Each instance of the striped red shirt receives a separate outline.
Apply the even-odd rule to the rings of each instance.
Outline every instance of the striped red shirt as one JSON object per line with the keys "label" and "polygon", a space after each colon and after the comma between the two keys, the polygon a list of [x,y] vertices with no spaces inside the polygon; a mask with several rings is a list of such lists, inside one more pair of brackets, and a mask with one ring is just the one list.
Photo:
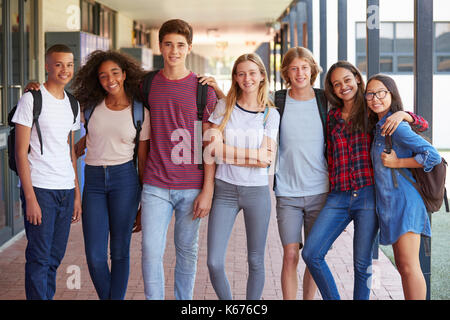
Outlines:
{"label": "striped red shirt", "polygon": [[[198,165],[194,160],[194,124],[198,121],[196,99],[198,79],[196,75],[192,72],[184,78],[176,80],[168,80],[161,71],[153,79],[148,100],[150,111],[151,126],[150,149],[145,166],[143,183],[167,189],[201,189],[203,184],[203,170],[198,169]],[[213,110],[217,100],[213,89],[208,87],[207,102],[203,116],[203,122],[207,122],[209,117]]]}

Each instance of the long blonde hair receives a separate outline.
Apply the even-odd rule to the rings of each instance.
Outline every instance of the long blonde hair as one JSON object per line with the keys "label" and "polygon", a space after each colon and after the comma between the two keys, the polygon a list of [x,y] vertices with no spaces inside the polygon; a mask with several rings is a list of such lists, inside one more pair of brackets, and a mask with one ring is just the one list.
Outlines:
{"label": "long blonde hair", "polygon": [[[223,131],[225,127],[231,116],[233,109],[241,95],[242,91],[235,79],[237,67],[241,63],[246,61],[250,61],[256,64],[259,70],[265,79],[260,83],[258,91],[257,100],[258,106],[267,107],[274,107],[273,102],[269,98],[269,83],[267,73],[263,63],[261,59],[256,53],[250,53],[241,55],[235,62],[232,71],[232,82],[231,87],[226,97],[226,105],[225,110],[224,117],[219,127],[219,131]],[[270,110],[266,115],[265,121],[269,114]]]}

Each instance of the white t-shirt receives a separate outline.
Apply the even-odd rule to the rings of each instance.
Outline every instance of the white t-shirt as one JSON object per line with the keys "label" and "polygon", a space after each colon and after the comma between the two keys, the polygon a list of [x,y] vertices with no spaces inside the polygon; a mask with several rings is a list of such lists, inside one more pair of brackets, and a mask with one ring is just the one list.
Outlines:
{"label": "white t-shirt", "polygon": [[[92,166],[109,165],[117,165],[125,163],[133,159],[135,143],[136,131],[133,122],[131,105],[124,109],[119,111],[115,111],[108,108],[103,100],[100,104],[95,107],[88,124],[88,134],[86,139],[87,153],[85,159],[85,163]],[[140,134],[140,141],[150,140],[150,118],[148,109],[144,108],[144,120]]]}
{"label": "white t-shirt", "polygon": [[80,111],[78,110],[77,120],[73,124],[73,114],[68,96],[64,92],[64,99],[58,99],[56,98],[46,90],[45,86],[41,85],[40,89],[42,94],[42,110],[39,117],[39,121],[42,137],[43,154],[41,155],[40,143],[38,137],[35,126],[32,126],[33,118],[33,97],[31,93],[25,93],[21,98],[17,106],[12,122],[20,124],[28,127],[32,127],[30,141],[30,152],[28,156],[31,174],[32,186],[47,189],[73,189],[75,186],[75,175],[70,156],[70,147],[68,143],[68,138],[70,131],[74,131],[80,129]]}
{"label": "white t-shirt", "polygon": [[[264,112],[254,112],[245,110],[236,104],[225,127],[224,132],[225,144],[240,148],[257,149],[261,146],[264,136],[266,136],[276,141],[279,127],[279,123],[280,117],[278,111],[274,108],[269,108],[268,116],[264,127]],[[261,186],[268,185],[268,172],[267,168],[248,167],[244,167],[222,163],[217,166],[215,177],[229,183],[242,186]],[[214,111],[208,120],[217,125],[221,124],[225,111],[225,100],[223,99],[218,101]]]}

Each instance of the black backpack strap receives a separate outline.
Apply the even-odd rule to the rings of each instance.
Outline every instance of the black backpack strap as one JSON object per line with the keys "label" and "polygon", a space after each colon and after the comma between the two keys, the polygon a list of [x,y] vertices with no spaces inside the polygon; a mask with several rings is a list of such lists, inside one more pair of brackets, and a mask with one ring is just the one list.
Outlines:
{"label": "black backpack strap", "polygon": [[[74,123],[75,125],[78,114],[78,110],[79,110],[78,106],[78,102],[76,98],[71,94],[67,91],[65,91],[69,99],[73,115],[73,125]],[[69,142],[70,150],[72,150],[72,134],[71,136],[72,130],[71,133],[69,135]],[[69,154],[72,156],[72,153]]]}
{"label": "black backpack strap", "polygon": [[324,132],[324,136],[326,139],[326,124],[328,108],[328,104],[324,91],[321,89],[313,88],[315,93],[316,100],[319,111],[320,116],[322,123]]}
{"label": "black backpack strap", "polygon": [[281,119],[283,115],[285,106],[287,91],[287,89],[283,89],[275,92],[275,99],[274,103],[275,105],[278,109],[280,116],[280,126],[281,124]]}
{"label": "black backpack strap", "polygon": [[142,129],[142,125],[144,121],[144,107],[143,102],[133,99],[132,106],[132,111],[133,123],[136,130],[136,134],[134,151],[133,160],[134,164],[137,169],[137,164],[138,150],[140,139],[140,133]]}
{"label": "black backpack strap", "polygon": [[327,159],[327,122],[328,106],[328,102],[325,95],[324,90],[316,88],[313,88],[315,95],[319,113],[322,124],[324,137],[325,151],[325,159]]}
{"label": "black backpack strap", "polygon": [[151,90],[151,86],[153,79],[155,76],[160,70],[153,70],[155,71],[151,71],[145,75],[145,76],[142,83],[142,97],[141,97],[145,107],[149,110],[150,110],[150,107],[148,103],[148,97]]}
{"label": "black backpack strap", "polygon": [[87,136],[88,132],[88,123],[97,104],[93,104],[84,108],[83,112],[84,118],[84,123],[85,133]]}
{"label": "black backpack strap", "polygon": [[65,91],[69,99],[74,118],[73,120],[73,124],[75,124],[78,114],[78,110],[79,110],[78,106],[78,102],[76,98],[71,94],[69,92]]}
{"label": "black backpack strap", "polygon": [[[388,154],[390,154],[392,149],[392,139],[390,135],[386,135],[385,138],[385,152]],[[398,188],[398,184],[397,177],[395,173],[395,169],[393,168],[391,168],[391,173],[394,187],[397,188]],[[405,178],[409,180],[409,178],[402,174]],[[402,173],[400,170],[399,173]],[[413,183],[412,180],[411,183]]]}
{"label": "black backpack strap", "polygon": [[199,121],[203,121],[203,113],[206,106],[207,101],[207,97],[208,85],[203,85],[199,83],[198,82],[197,89],[197,97],[196,101],[197,105],[197,117]]}
{"label": "black backpack strap", "polygon": [[[201,123],[203,120],[203,114],[207,103],[207,99],[208,85],[204,85],[198,82],[197,87],[196,103],[197,105],[197,118]],[[197,130],[199,131],[197,135],[198,139],[193,143],[197,143],[197,149],[199,153],[202,152],[199,155],[199,160],[202,162],[203,158],[203,150],[202,132],[202,128],[201,124]],[[198,169],[203,170],[204,168],[203,163],[198,163]]]}
{"label": "black backpack strap", "polygon": [[40,90],[34,91],[36,90],[30,90],[30,91],[33,96],[33,120],[32,125],[35,125],[36,129],[36,130],[40,144],[41,156],[43,153],[43,145],[42,136],[38,119],[42,110],[42,94]]}
{"label": "black backpack strap", "polygon": [[[279,125],[279,129],[281,129],[281,122],[285,107],[287,93],[287,89],[283,89],[275,92],[274,99],[274,103],[278,110],[280,117]],[[274,175],[273,185],[273,189],[275,190],[276,184],[276,175]],[[278,140],[280,136],[280,130],[278,134]],[[279,146],[280,144],[280,139],[278,142]]]}
{"label": "black backpack strap", "polygon": [[446,212],[450,212],[449,204],[447,194],[446,188],[444,186],[444,201]]}

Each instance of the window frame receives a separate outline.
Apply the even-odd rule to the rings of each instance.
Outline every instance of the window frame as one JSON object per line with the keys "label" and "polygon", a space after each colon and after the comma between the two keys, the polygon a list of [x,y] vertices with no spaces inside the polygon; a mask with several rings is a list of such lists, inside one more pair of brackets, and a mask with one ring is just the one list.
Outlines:
{"label": "window frame", "polygon": [[[412,74],[415,70],[409,71],[398,71],[399,62],[399,58],[404,57],[412,57],[414,60],[414,47],[412,52],[404,52],[398,51],[397,25],[398,24],[412,24],[415,22],[407,21],[383,21],[380,23],[392,23],[394,35],[393,36],[393,52],[382,52],[380,47],[380,61],[382,56],[387,56],[392,57],[392,63],[393,67],[391,72],[381,71],[384,73],[398,75],[408,75]],[[450,57],[450,51],[441,52],[437,52],[436,49],[437,38],[436,35],[436,24],[442,23],[446,24],[450,24],[450,21],[433,21],[433,73],[439,75],[449,75],[450,71],[438,71],[438,57]],[[361,24],[365,25],[367,23],[360,21],[355,21],[355,64],[357,64],[358,59],[362,59],[366,60],[366,52],[362,53],[358,52],[358,48],[357,41],[362,39],[357,37],[358,33],[358,25]],[[367,71],[361,72],[365,74]],[[412,39],[414,42],[414,37]],[[363,45],[366,47],[366,44]]]}
{"label": "window frame", "polygon": [[436,24],[440,24],[441,23],[450,25],[450,21],[433,21],[433,64],[434,74],[443,75],[450,75],[450,70],[448,71],[438,71],[438,57],[444,56],[448,56],[450,59],[450,51],[445,52],[437,52],[436,49],[437,38],[436,35]]}

